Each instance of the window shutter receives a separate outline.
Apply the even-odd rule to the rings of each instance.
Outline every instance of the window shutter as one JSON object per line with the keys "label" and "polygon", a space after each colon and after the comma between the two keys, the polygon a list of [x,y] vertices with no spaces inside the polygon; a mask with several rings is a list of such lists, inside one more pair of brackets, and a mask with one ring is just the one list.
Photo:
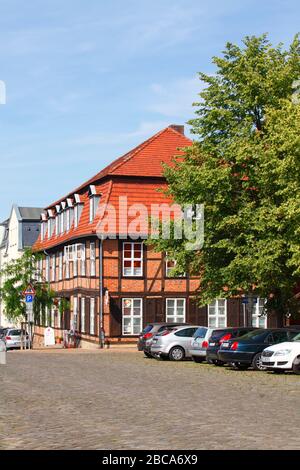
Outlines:
{"label": "window shutter", "polygon": [[88,297],[86,298],[85,309],[85,332],[88,334],[90,334],[90,298]]}
{"label": "window shutter", "polygon": [[241,321],[242,312],[241,299],[237,298],[231,298],[227,300],[227,326],[230,327],[235,327],[239,326],[243,324]]}
{"label": "window shutter", "polygon": [[187,322],[196,325],[203,326],[208,326],[207,306],[204,306],[200,307],[196,298],[190,298],[189,301],[189,309],[187,318]]}

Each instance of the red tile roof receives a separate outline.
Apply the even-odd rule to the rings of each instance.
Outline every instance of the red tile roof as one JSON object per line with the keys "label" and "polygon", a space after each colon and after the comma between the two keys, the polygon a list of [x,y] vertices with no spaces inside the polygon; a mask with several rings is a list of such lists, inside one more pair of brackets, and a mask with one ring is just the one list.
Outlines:
{"label": "red tile roof", "polygon": [[[38,240],[34,246],[35,250],[47,249],[66,242],[72,239],[93,234],[96,234],[97,227],[103,214],[98,213],[93,222],[89,224],[89,206],[88,187],[92,184],[96,186],[97,194],[101,194],[101,204],[113,204],[117,209],[117,215],[119,219],[118,206],[119,196],[128,196],[128,206],[139,202],[149,208],[151,203],[167,203],[171,202],[165,194],[158,191],[158,189],[167,187],[163,180],[163,163],[171,165],[173,158],[177,155],[182,155],[182,151],[177,150],[191,145],[192,141],[173,128],[167,127],[132,150],[116,160],[83,184],[61,199],[47,207],[47,209],[55,208],[56,205],[77,193],[81,193],[81,200],[84,204],[78,228],[71,227],[69,232],[58,236],[54,233],[50,239]],[[156,184],[152,178],[159,178]],[[136,177],[135,181],[130,177]]]}

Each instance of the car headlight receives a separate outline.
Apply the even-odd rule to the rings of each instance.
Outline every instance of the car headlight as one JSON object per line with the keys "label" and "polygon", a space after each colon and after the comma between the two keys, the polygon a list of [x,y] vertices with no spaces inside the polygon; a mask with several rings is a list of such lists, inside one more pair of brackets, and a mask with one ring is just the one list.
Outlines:
{"label": "car headlight", "polygon": [[274,356],[282,356],[287,355],[292,352],[291,351],[290,349],[282,349],[284,350],[280,350],[274,353]]}

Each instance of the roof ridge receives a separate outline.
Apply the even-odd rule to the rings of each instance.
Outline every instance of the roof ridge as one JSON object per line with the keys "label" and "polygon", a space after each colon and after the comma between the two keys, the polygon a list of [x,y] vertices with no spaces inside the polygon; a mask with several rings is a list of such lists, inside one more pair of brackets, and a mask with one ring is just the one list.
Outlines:
{"label": "roof ridge", "polygon": [[140,151],[149,145],[164,132],[170,128],[168,127],[161,130],[149,138],[144,141],[136,147],[127,153],[120,157],[120,158],[124,159],[112,169],[111,173],[112,173],[118,168],[129,161],[130,159]]}

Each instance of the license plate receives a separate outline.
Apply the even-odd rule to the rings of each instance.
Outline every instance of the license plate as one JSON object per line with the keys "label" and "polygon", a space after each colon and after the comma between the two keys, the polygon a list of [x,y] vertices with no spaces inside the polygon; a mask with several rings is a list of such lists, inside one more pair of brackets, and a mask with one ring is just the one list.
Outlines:
{"label": "license plate", "polygon": [[152,343],[156,343],[158,340],[157,339],[153,339],[152,342]]}
{"label": "license plate", "polygon": [[223,342],[222,347],[223,348],[228,348],[229,346],[229,342]]}
{"label": "license plate", "polygon": [[209,345],[210,346],[215,346],[215,343],[214,342],[210,342]]}

